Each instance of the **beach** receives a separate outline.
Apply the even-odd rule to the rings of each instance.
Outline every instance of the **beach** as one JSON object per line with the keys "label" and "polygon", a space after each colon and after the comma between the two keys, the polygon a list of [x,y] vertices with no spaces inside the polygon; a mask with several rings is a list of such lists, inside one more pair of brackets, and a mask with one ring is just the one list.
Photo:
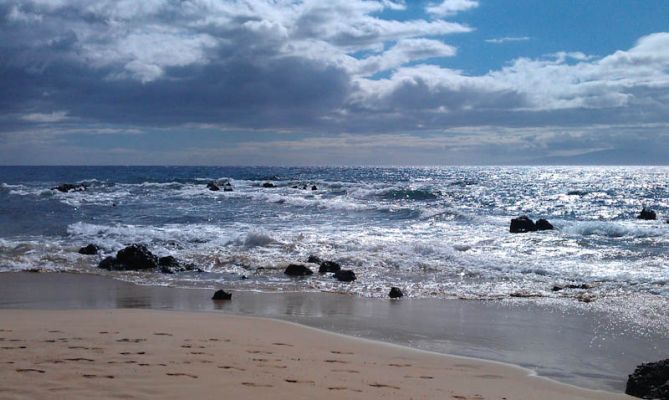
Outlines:
{"label": "beach", "polygon": [[221,314],[147,310],[114,309],[110,310],[0,310],[1,353],[0,397],[17,399],[156,398],[277,398],[281,399],[338,398],[379,399],[383,398],[512,399],[623,399],[628,396],[580,389],[529,375],[527,370],[499,364],[418,351],[402,347],[332,334],[286,322]]}
{"label": "beach", "polygon": [[[214,302],[208,290],[141,286],[93,275],[75,274],[5,273],[1,275],[0,328],[1,398],[164,398],[236,396],[240,398],[367,398],[541,399],[625,399],[619,383],[609,383],[610,377],[598,376],[594,364],[633,363],[614,352],[593,348],[581,351],[577,342],[591,340],[590,333],[574,319],[532,309],[516,310],[543,325],[542,330],[554,329],[541,322],[548,317],[565,326],[553,335],[564,337],[561,345],[550,334],[539,335],[507,310],[502,321],[491,318],[484,302],[441,303],[440,307],[461,315],[460,319],[443,317],[422,302],[367,300],[329,294],[281,293],[234,293],[232,301]],[[533,356],[517,363],[532,366],[531,360],[544,366],[555,365],[553,376],[569,382],[568,369],[576,370],[574,382],[604,390],[584,389],[539,376],[531,369],[469,357],[449,355],[407,347],[421,347],[445,352],[443,348],[424,346],[404,335],[410,330],[422,336],[425,343],[449,342],[448,353],[473,354],[492,360],[496,352],[505,362],[516,360],[519,353]],[[429,316],[442,320],[460,335],[439,333],[444,327],[422,327],[417,318]],[[571,356],[593,367],[590,377],[579,371],[582,365],[568,363]],[[517,342],[525,338],[527,343],[516,352],[508,350],[513,337]],[[395,309],[415,319],[413,326],[389,310]],[[644,343],[636,338],[627,338],[643,354]],[[649,337],[649,342],[662,347],[663,341]],[[529,339],[536,335],[537,345]]]}

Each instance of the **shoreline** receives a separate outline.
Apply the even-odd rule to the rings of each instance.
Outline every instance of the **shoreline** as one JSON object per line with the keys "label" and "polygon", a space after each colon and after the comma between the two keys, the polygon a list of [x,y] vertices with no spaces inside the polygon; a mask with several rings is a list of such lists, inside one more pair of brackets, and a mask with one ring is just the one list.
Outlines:
{"label": "shoreline", "polygon": [[[327,332],[388,343],[437,354],[445,354],[496,363],[533,372],[543,378],[573,386],[621,393],[624,389],[624,380],[638,363],[657,357],[657,350],[644,348],[654,344],[660,350],[668,342],[666,338],[631,337],[608,332],[601,326],[589,326],[593,316],[566,313],[531,305],[512,306],[500,304],[462,301],[432,301],[404,299],[398,302],[322,293],[269,293],[235,292],[232,302],[215,303],[210,300],[211,292],[198,289],[182,289],[136,285],[96,275],[59,273],[2,273],[0,281],[0,309],[14,308],[31,309],[45,308],[58,309],[107,309],[140,308],[163,310],[211,311],[288,321]],[[623,356],[609,352],[606,348],[617,348],[623,343],[629,349]],[[593,334],[599,336],[599,343],[587,344],[594,340]]]}

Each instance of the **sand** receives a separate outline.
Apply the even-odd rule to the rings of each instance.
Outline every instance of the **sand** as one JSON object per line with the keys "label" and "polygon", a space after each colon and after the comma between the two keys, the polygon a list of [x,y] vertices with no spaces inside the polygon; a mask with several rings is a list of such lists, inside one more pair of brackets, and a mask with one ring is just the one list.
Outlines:
{"label": "sand", "polygon": [[343,399],[508,399],[632,399],[624,395],[582,389],[530,375],[528,370],[503,364],[424,352],[394,345],[338,335],[282,321],[214,313],[121,309],[106,310],[0,310],[0,399],[80,399],[103,398],[125,399],[146,398],[175,399],[193,398],[210,399]]}

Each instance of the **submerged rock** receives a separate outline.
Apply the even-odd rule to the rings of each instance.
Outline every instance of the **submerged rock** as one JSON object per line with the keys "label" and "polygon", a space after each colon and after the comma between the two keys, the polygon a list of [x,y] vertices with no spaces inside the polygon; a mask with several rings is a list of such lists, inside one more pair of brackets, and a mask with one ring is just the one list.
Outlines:
{"label": "submerged rock", "polygon": [[277,186],[274,183],[270,182],[264,182],[262,185],[263,188],[274,188]]}
{"label": "submerged rock", "polygon": [[669,400],[669,358],[661,361],[642,364],[636,367],[635,371],[628,377],[625,393],[629,395],[646,399],[650,399]]}
{"label": "submerged rock", "polygon": [[287,275],[292,276],[305,276],[312,275],[313,271],[307,267],[301,264],[291,264],[285,269],[284,273]]}
{"label": "submerged rock", "polygon": [[97,246],[93,244],[88,244],[87,246],[83,247],[81,247],[78,251],[79,254],[88,255],[93,255],[97,254],[99,250],[98,246]]}
{"label": "submerged rock", "polygon": [[113,270],[118,269],[121,265],[116,258],[117,257],[109,256],[99,262],[98,267],[99,268],[109,270]]}
{"label": "submerged rock", "polygon": [[220,189],[216,182],[210,181],[212,182],[208,182],[206,186],[211,191],[219,191]]}
{"label": "submerged rock", "polygon": [[395,287],[391,287],[389,294],[389,297],[392,299],[401,298],[403,297],[403,293],[400,288]]}
{"label": "submerged rock", "polygon": [[314,191],[318,190],[318,187],[316,185],[312,185],[311,190]]}
{"label": "submerged rock", "polygon": [[341,270],[341,267],[339,263],[332,261],[322,261],[320,264],[319,269],[319,273],[335,273]]}
{"label": "submerged rock", "polygon": [[86,189],[86,185],[82,184],[75,184],[65,183],[53,188],[52,189],[52,190],[56,190],[65,193],[73,191],[85,191]]}
{"label": "submerged rock", "polygon": [[223,187],[224,192],[229,192],[233,191],[233,187],[232,186],[228,181]]}
{"label": "submerged rock", "polygon": [[519,233],[532,232],[537,230],[536,225],[529,217],[525,216],[520,216],[522,217],[515,218],[511,220],[510,229],[510,233]]}
{"label": "submerged rock", "polygon": [[351,270],[339,270],[334,274],[334,278],[335,278],[340,281],[345,282],[351,282],[356,280],[356,276],[354,272]]}
{"label": "submerged rock", "polygon": [[212,300],[231,300],[232,294],[224,291],[225,290],[217,290],[214,294],[212,298]]}
{"label": "submerged rock", "polygon": [[637,217],[637,219],[644,220],[656,220],[657,218],[656,212],[654,210],[644,207],[640,213]]}

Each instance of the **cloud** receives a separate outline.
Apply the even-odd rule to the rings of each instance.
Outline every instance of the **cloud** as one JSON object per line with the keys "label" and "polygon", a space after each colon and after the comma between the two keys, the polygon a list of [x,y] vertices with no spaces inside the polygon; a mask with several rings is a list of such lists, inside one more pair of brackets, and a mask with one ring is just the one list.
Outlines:
{"label": "cloud", "polygon": [[476,0],[442,0],[441,3],[436,4],[432,4],[426,7],[426,11],[430,14],[440,17],[451,16],[463,11],[475,8],[479,6],[479,2]]}
{"label": "cloud", "polygon": [[20,118],[25,121],[39,123],[51,123],[60,122],[68,120],[67,111],[55,111],[50,113],[31,113],[23,115]]}
{"label": "cloud", "polygon": [[[63,129],[79,134],[89,128],[111,132],[166,130],[170,134],[177,132],[275,132],[285,135],[341,136],[346,135],[392,138],[407,147],[412,139],[424,144],[421,134],[451,134],[456,130],[488,129],[487,134],[468,136],[482,145],[467,147],[484,153],[512,135],[509,130],[551,128],[564,133],[592,126],[607,126],[610,134],[620,126],[652,124],[661,132],[669,121],[669,33],[660,32],[642,37],[631,47],[598,57],[569,50],[536,58],[521,57],[479,76],[445,66],[445,59],[457,57],[458,50],[450,41],[452,35],[466,34],[474,29],[450,18],[479,4],[472,0],[453,0],[427,6],[430,17],[419,20],[402,2],[363,0],[304,1],[278,0],[203,1],[149,0],[145,1],[77,0],[8,0],[0,3],[0,121],[0,132],[33,132],[40,123],[61,136]],[[506,37],[489,39],[489,43],[506,43],[530,38]],[[382,17],[389,10],[405,18],[393,19]],[[603,150],[601,145],[586,148]],[[336,146],[324,140],[323,146]]]}
{"label": "cloud", "polygon": [[527,41],[531,40],[531,38],[527,36],[523,36],[521,37],[502,37],[498,38],[486,39],[485,42],[495,44],[502,44],[512,42],[520,42]]}

